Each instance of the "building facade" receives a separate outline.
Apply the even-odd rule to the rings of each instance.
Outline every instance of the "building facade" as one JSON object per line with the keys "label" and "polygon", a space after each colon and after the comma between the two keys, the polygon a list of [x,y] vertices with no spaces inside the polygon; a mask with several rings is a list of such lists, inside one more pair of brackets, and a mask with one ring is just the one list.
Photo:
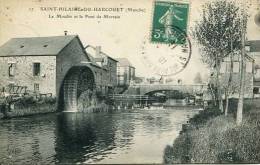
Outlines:
{"label": "building facade", "polygon": [[260,40],[252,40],[247,42],[246,50],[247,50],[249,55],[254,59],[253,74],[253,89],[254,97],[260,97]]}
{"label": "building facade", "polygon": [[109,90],[113,90],[116,87],[117,83],[117,60],[116,60],[108,55],[102,51],[101,50],[101,46],[95,46],[97,47],[92,46],[88,46],[86,49],[87,53],[90,58],[92,63],[95,67],[96,68],[100,68],[99,70],[95,70],[95,74],[97,79],[97,85],[96,83],[97,88],[103,92],[103,93]]}
{"label": "building facade", "polygon": [[[232,79],[231,84],[229,88],[229,91],[231,88],[230,97],[237,98],[239,97],[240,81],[240,56],[238,55],[236,56],[234,56],[233,63]],[[247,98],[252,98],[253,96],[253,75],[254,69],[253,71],[254,63],[254,59],[252,58],[248,55],[246,55],[245,62],[246,62],[245,81],[245,90],[244,97]],[[231,64],[230,57],[227,57],[222,60],[220,71],[220,84],[222,88],[223,92],[223,96],[225,92],[226,91],[224,90],[228,88],[228,84],[230,75]]]}
{"label": "building facade", "polygon": [[117,58],[116,60],[118,61],[117,70],[117,85],[120,86],[129,86],[131,82],[135,80],[135,67],[131,64],[127,58]]}

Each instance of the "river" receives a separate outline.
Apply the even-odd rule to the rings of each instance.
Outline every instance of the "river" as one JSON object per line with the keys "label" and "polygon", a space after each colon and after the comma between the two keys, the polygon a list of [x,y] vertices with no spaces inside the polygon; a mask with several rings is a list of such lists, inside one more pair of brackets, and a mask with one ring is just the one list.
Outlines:
{"label": "river", "polygon": [[181,129],[182,124],[186,123],[188,118],[199,112],[196,110],[176,110],[172,109],[162,110],[128,110],[112,112],[92,113],[62,113],[42,115],[18,118],[14,118],[9,120],[0,120],[0,164],[39,164],[80,163],[162,163],[164,149],[168,144],[171,145]]}

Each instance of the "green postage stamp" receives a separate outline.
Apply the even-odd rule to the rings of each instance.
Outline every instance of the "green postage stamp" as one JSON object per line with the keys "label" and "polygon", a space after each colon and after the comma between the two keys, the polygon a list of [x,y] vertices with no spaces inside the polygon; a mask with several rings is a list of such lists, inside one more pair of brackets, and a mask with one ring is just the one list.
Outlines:
{"label": "green postage stamp", "polygon": [[154,42],[168,44],[185,44],[186,42],[186,38],[182,36],[184,32],[186,34],[187,30],[188,22],[189,4],[187,3],[176,2],[164,1],[155,1],[154,4],[154,9],[152,27],[151,38],[151,42]]}

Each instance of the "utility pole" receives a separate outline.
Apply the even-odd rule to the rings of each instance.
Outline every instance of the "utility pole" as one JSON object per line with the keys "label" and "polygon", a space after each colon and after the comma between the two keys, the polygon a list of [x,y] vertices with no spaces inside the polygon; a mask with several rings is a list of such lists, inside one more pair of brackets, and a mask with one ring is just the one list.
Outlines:
{"label": "utility pole", "polygon": [[244,12],[241,13],[242,17],[241,28],[241,44],[242,48],[241,51],[240,68],[240,88],[238,104],[237,110],[236,123],[237,125],[241,125],[242,121],[243,111],[243,107],[245,84],[245,37],[244,20]]}

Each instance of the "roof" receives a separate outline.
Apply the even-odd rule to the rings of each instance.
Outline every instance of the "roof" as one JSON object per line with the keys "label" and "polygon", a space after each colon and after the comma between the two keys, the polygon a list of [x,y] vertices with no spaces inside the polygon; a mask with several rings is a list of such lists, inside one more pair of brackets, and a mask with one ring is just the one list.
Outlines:
{"label": "roof", "polygon": [[118,61],[110,56],[103,52],[100,53],[105,56],[106,56],[110,59],[116,62],[118,62]]}
{"label": "roof", "polygon": [[107,69],[103,67],[96,62],[96,58],[94,58],[91,54],[87,53],[87,55],[89,58],[92,66],[94,66],[100,69],[107,70]]}
{"label": "roof", "polygon": [[105,56],[112,60],[116,62],[118,62],[118,61],[105,53],[101,51],[100,50],[100,55],[99,57],[97,57],[96,56],[96,51],[95,53],[96,47],[89,45],[86,49],[87,53],[93,57],[95,59],[97,59],[103,56],[104,57]]}
{"label": "roof", "polygon": [[98,67],[102,67],[101,66],[97,64],[94,57],[88,53],[87,52],[88,57],[89,57],[92,64],[93,65]]}
{"label": "roof", "polygon": [[260,52],[260,40],[250,40],[252,41],[247,41],[247,43],[246,44],[250,46],[250,52]]}
{"label": "roof", "polygon": [[13,38],[8,41],[3,45],[0,48],[0,56],[16,56],[25,55],[23,56],[30,55],[35,55],[33,56],[42,55],[58,55],[60,51],[74,39],[78,35],[67,35],[65,36],[60,36],[44,37],[40,37],[20,38]]}
{"label": "roof", "polygon": [[119,62],[118,66],[129,66],[133,67],[133,66],[127,58],[117,58],[115,59]]}
{"label": "roof", "polygon": [[[253,59],[250,55],[246,54],[245,53],[245,58],[250,61],[253,62],[255,61],[254,58]],[[229,62],[230,61],[230,57],[228,56],[227,56],[223,58],[222,62]],[[240,56],[234,56],[233,59],[234,62],[240,61]]]}

